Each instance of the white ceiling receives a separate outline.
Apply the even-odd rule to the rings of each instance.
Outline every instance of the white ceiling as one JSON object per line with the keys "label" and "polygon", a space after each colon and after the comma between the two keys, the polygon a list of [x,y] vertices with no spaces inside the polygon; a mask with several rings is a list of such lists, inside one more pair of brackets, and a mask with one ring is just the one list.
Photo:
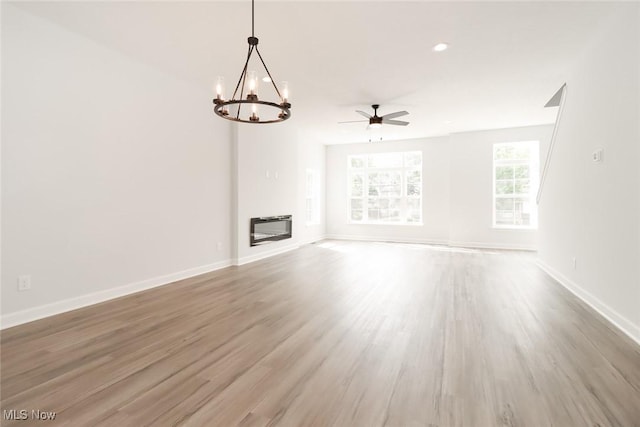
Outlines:
{"label": "white ceiling", "polygon": [[[567,69],[617,5],[612,3],[558,2],[440,2],[360,1],[354,2],[260,1],[256,3],[256,34],[260,39],[260,50],[276,81],[288,80],[291,92],[292,118],[284,126],[297,126],[304,138],[316,138],[326,143],[362,142],[369,138],[365,123],[337,125],[337,121],[358,120],[356,109],[369,110],[372,103],[381,103],[381,114],[403,109],[411,113],[404,118],[412,123],[406,127],[383,127],[382,136],[385,140],[416,138],[466,131],[552,123],[556,112],[542,107],[563,83]],[[212,88],[218,75],[224,75],[228,86],[235,83],[244,64],[250,27],[250,0],[224,2],[19,2],[18,7],[56,23],[134,58],[198,85],[212,96]],[[432,52],[432,46],[443,41],[450,43],[450,49],[441,53]]]}

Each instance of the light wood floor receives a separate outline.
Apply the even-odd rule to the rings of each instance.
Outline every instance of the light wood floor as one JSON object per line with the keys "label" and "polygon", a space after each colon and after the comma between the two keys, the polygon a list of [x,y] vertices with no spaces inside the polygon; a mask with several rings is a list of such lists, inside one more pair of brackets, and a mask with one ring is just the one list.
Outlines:
{"label": "light wood floor", "polygon": [[2,409],[57,411],[55,422],[4,421],[2,425],[127,426],[314,426],[575,426],[640,426],[640,348],[535,267],[533,255],[413,245],[327,241],[242,267],[233,267],[95,306],[2,331],[1,365]]}

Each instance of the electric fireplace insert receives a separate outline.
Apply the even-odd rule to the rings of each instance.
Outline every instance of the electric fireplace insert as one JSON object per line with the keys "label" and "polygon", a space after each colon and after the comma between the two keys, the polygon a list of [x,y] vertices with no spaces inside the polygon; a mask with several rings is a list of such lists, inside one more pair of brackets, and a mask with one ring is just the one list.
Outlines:
{"label": "electric fireplace insert", "polygon": [[250,223],[250,246],[256,246],[293,237],[292,236],[292,215],[284,215],[280,216],[251,218]]}

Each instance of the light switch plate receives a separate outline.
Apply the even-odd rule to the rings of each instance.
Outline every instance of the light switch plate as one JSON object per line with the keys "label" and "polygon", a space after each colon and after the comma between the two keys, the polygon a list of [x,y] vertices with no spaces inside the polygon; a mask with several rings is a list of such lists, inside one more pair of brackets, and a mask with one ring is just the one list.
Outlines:
{"label": "light switch plate", "polygon": [[603,150],[601,149],[596,149],[592,154],[592,161],[596,163],[598,163],[602,162],[603,158]]}

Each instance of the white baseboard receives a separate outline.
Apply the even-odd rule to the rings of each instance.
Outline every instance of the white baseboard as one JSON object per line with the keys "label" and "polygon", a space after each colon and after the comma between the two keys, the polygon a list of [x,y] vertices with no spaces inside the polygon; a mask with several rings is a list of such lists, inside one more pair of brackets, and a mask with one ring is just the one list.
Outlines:
{"label": "white baseboard", "polygon": [[4,329],[47,317],[99,303],[145,290],[165,285],[181,280],[230,266],[231,262],[230,259],[194,268],[129,284],[51,303],[28,309],[2,315],[0,318],[0,329]]}
{"label": "white baseboard", "polygon": [[336,240],[349,240],[356,241],[379,242],[407,243],[422,244],[444,245],[448,245],[448,241],[442,240],[423,239],[409,238],[396,238],[374,237],[354,235],[346,235],[330,234],[325,236],[325,239]]}
{"label": "white baseboard", "polygon": [[640,326],[636,325],[632,322],[617,312],[599,299],[565,276],[542,261],[538,259],[537,264],[540,268],[561,285],[601,315],[627,336],[640,345]]}
{"label": "white baseboard", "polygon": [[538,250],[534,247],[526,245],[500,244],[473,242],[461,242],[446,240],[411,238],[391,238],[375,237],[352,235],[343,235],[331,234],[326,236],[327,239],[340,240],[369,241],[403,243],[442,245],[454,247],[468,248],[489,249],[521,250],[526,251],[535,251]]}
{"label": "white baseboard", "polygon": [[327,239],[326,235],[322,235],[317,237],[303,241],[304,242],[299,242],[299,246],[301,246],[311,244],[322,241]]}
{"label": "white baseboard", "polygon": [[233,264],[238,266],[253,262],[273,256],[297,249],[300,247],[300,243],[295,243],[289,245],[276,248],[266,251],[260,252],[256,254],[243,257],[239,258],[233,260]]}
{"label": "white baseboard", "polygon": [[507,250],[530,251],[537,251],[537,248],[535,246],[527,245],[509,244],[495,243],[471,242],[449,241],[450,246],[458,247],[471,248],[486,249]]}

